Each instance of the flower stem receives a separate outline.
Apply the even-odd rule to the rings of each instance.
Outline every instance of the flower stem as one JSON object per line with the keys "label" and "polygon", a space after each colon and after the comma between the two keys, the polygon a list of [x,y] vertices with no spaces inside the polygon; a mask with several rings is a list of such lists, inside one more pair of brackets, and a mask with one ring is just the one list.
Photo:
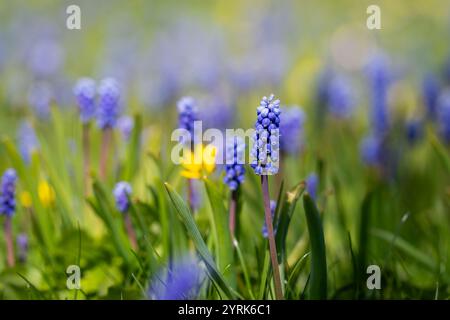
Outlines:
{"label": "flower stem", "polygon": [[4,226],[6,244],[7,248],[7,262],[9,267],[14,267],[15,263],[14,249],[13,238],[12,230],[11,217],[7,215]]}
{"label": "flower stem", "polygon": [[112,129],[110,128],[106,128],[103,132],[102,140],[100,166],[100,180],[104,181],[106,179],[107,167],[108,158],[110,146],[112,139]]}
{"label": "flower stem", "polygon": [[269,247],[272,266],[275,291],[275,295],[277,300],[283,300],[283,295],[282,290],[280,273],[278,263],[276,245],[274,235],[273,224],[270,207],[270,201],[268,183],[268,175],[262,175],[261,180],[263,195],[265,214],[265,220],[267,228],[268,233]]}
{"label": "flower stem", "polygon": [[130,242],[133,250],[136,250],[138,246],[137,245],[136,235],[133,227],[131,218],[129,214],[130,213],[125,213],[125,222],[127,233],[129,237]]}
{"label": "flower stem", "polygon": [[234,240],[235,238],[236,218],[237,198],[237,190],[233,190],[231,193],[231,198],[229,212],[229,226],[231,239]]}
{"label": "flower stem", "polygon": [[187,189],[188,195],[188,202],[191,212],[194,213],[194,191],[193,180],[191,179],[187,179],[188,187],[188,191]]}
{"label": "flower stem", "polygon": [[84,181],[84,188],[85,195],[88,195],[90,191],[89,189],[90,187],[89,175],[90,169],[90,133],[89,135],[90,129],[90,125],[91,124],[87,123],[83,125],[82,139],[83,147],[83,159]]}

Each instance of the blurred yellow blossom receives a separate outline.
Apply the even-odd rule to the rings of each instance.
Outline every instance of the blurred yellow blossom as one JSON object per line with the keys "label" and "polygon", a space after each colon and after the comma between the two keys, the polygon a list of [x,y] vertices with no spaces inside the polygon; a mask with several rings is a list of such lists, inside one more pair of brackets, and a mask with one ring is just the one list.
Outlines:
{"label": "blurred yellow blossom", "polygon": [[53,188],[47,181],[43,180],[42,179],[39,183],[38,188],[38,195],[41,202],[44,207],[50,207],[54,205],[55,201],[55,192]]}
{"label": "blurred yellow blossom", "polygon": [[31,194],[27,191],[22,191],[20,194],[19,198],[20,202],[23,207],[28,209],[32,207],[32,199]]}
{"label": "blurred yellow blossom", "polygon": [[217,151],[216,147],[211,144],[207,145],[199,144],[194,147],[194,152],[188,151],[184,153],[181,162],[183,169],[181,173],[182,176],[191,179],[200,179],[202,176],[207,175],[214,171],[216,162],[216,155]]}

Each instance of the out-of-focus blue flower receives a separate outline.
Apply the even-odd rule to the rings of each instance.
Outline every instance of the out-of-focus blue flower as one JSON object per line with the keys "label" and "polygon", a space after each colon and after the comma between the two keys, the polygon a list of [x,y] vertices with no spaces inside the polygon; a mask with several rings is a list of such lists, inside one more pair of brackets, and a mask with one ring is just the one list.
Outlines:
{"label": "out-of-focus blue flower", "polygon": [[28,66],[31,71],[35,76],[39,78],[51,76],[58,72],[63,63],[64,57],[64,51],[62,46],[54,39],[46,37],[35,42],[30,51],[28,61]]}
{"label": "out-of-focus blue flower", "polygon": [[424,103],[426,107],[427,115],[428,118],[434,120],[436,116],[437,101],[439,96],[440,88],[438,80],[432,75],[427,75],[424,79],[422,85],[422,91]]}
{"label": "out-of-focus blue flower", "polygon": [[231,123],[233,122],[234,116],[234,108],[233,104],[221,95],[214,95],[213,97],[206,99],[199,104],[204,105],[200,110],[200,118],[202,121],[203,127],[209,129],[209,128],[224,129],[230,128]]}
{"label": "out-of-focus blue flower", "polygon": [[19,260],[21,263],[25,263],[27,259],[28,253],[28,246],[29,248],[28,240],[28,236],[24,233],[20,233],[17,237],[17,242],[18,248],[19,254],[18,252]]}
{"label": "out-of-focus blue flower", "polygon": [[253,139],[253,146],[251,154],[252,158],[251,165],[257,175],[277,174],[279,167],[279,143],[280,135],[279,131],[281,110],[280,109],[280,100],[276,99],[273,94],[268,97],[263,97],[257,110],[257,120],[255,124],[255,133]]}
{"label": "out-of-focus blue flower", "polygon": [[319,181],[318,175],[315,173],[311,173],[307,176],[306,181],[306,187],[307,191],[311,197],[312,199],[316,200],[318,187]]}
{"label": "out-of-focus blue flower", "polygon": [[422,137],[423,133],[422,121],[418,119],[413,119],[406,122],[406,134],[408,142],[412,144],[416,143],[421,137]]}
{"label": "out-of-focus blue flower", "polygon": [[122,135],[123,139],[126,141],[128,141],[130,137],[134,127],[134,120],[132,117],[128,116],[123,116],[119,118],[117,122],[117,126]]}
{"label": "out-of-focus blue flower", "polygon": [[19,151],[22,157],[26,163],[29,163],[31,158],[32,153],[39,148],[39,144],[34,129],[28,121],[23,121],[20,126],[18,132]]}
{"label": "out-of-focus blue flower", "polygon": [[186,300],[195,299],[198,295],[201,284],[205,277],[204,270],[199,265],[196,259],[188,257],[174,263],[168,268],[160,273],[152,279],[148,293],[148,297],[151,299],[160,300]]}
{"label": "out-of-focus blue flower", "polygon": [[328,108],[331,114],[339,118],[345,118],[349,117],[352,113],[354,106],[353,93],[352,88],[349,82],[345,77],[341,76],[335,76],[330,82],[328,88],[327,96],[328,100]]}
{"label": "out-of-focus blue flower", "polygon": [[370,120],[375,134],[385,134],[389,127],[389,113],[387,101],[388,88],[391,81],[391,75],[388,66],[388,62],[386,57],[382,55],[375,55],[369,62],[366,69],[371,91],[371,116]]}
{"label": "out-of-focus blue flower", "polygon": [[29,104],[33,107],[36,114],[40,119],[48,119],[50,115],[50,108],[51,102],[54,97],[53,91],[49,84],[44,82],[39,82],[32,86],[28,96]]}
{"label": "out-of-focus blue flower", "polygon": [[16,206],[16,201],[15,197],[16,193],[16,187],[17,175],[15,169],[7,169],[4,173],[1,180],[0,191],[0,214],[3,214],[7,216],[11,216],[14,214]]}
{"label": "out-of-focus blue flower", "polygon": [[[272,200],[270,202],[270,208],[271,212],[272,220],[274,219],[275,212],[277,204],[276,201]],[[265,222],[262,228],[262,234],[264,238],[268,238],[268,231],[266,223]],[[277,230],[277,228],[274,224],[274,234],[276,234]]]}
{"label": "out-of-focus blue flower", "polygon": [[439,131],[445,143],[450,144],[450,91],[446,91],[439,97],[437,114],[438,118]]}
{"label": "out-of-focus blue flower", "polygon": [[115,199],[116,207],[121,213],[126,213],[128,210],[130,206],[130,198],[132,191],[132,189],[129,183],[123,181],[118,183],[117,183],[114,189],[113,194]]}
{"label": "out-of-focus blue flower", "polygon": [[190,132],[192,139],[194,136],[194,123],[198,118],[197,113],[197,109],[195,101],[192,97],[183,97],[178,101],[177,106],[179,116],[178,121],[179,119],[179,128],[184,129]]}
{"label": "out-of-focus blue flower", "polygon": [[120,110],[119,111],[120,90],[119,86],[116,80],[112,78],[104,78],[101,82],[98,88],[99,99],[99,103],[97,115],[97,121],[98,125],[101,129],[114,128],[116,125],[117,120]]}
{"label": "out-of-focus blue flower", "polygon": [[302,150],[304,143],[304,129],[305,113],[301,108],[297,106],[282,109],[283,116],[283,120],[280,124],[280,147],[282,152],[289,154],[294,155],[298,153]]}
{"label": "out-of-focus blue flower", "polygon": [[96,86],[95,81],[89,78],[80,78],[76,84],[73,91],[76,97],[80,113],[80,118],[82,123],[84,124],[90,121],[95,115],[95,108]]}
{"label": "out-of-focus blue flower", "polygon": [[361,157],[364,163],[370,166],[377,166],[381,165],[383,156],[383,143],[382,139],[375,135],[369,135],[363,139],[360,148]]}
{"label": "out-of-focus blue flower", "polygon": [[245,159],[245,144],[243,140],[239,137],[234,137],[234,139],[227,142],[226,151],[226,157],[225,174],[224,181],[229,187],[231,191],[237,190],[240,185],[244,182],[245,174],[245,169],[244,165]]}

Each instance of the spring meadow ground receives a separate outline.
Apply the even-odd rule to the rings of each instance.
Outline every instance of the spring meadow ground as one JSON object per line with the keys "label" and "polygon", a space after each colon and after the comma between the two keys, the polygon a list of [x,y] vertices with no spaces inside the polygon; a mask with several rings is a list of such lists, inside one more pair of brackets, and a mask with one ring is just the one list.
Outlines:
{"label": "spring meadow ground", "polygon": [[0,13],[0,299],[140,299],[278,299],[450,299],[450,5],[448,1],[187,1],[33,1],[1,1]]}

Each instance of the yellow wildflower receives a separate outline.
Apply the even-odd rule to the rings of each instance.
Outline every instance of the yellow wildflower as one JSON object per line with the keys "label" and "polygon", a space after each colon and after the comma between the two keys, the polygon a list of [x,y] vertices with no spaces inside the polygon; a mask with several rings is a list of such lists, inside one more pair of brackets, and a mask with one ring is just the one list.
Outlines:
{"label": "yellow wildflower", "polygon": [[44,207],[50,207],[54,205],[55,201],[55,192],[53,188],[47,181],[43,180],[42,179],[39,183],[38,188],[38,195],[41,202]]}
{"label": "yellow wildflower", "polygon": [[214,171],[216,162],[216,155],[217,151],[215,147],[211,144],[207,145],[199,144],[194,147],[194,152],[188,151],[183,154],[183,157],[181,162],[183,169],[181,173],[182,176],[191,179],[200,179],[202,176],[207,175]]}
{"label": "yellow wildflower", "polygon": [[27,191],[22,191],[19,196],[20,202],[23,207],[28,209],[32,207],[32,199],[31,194]]}

